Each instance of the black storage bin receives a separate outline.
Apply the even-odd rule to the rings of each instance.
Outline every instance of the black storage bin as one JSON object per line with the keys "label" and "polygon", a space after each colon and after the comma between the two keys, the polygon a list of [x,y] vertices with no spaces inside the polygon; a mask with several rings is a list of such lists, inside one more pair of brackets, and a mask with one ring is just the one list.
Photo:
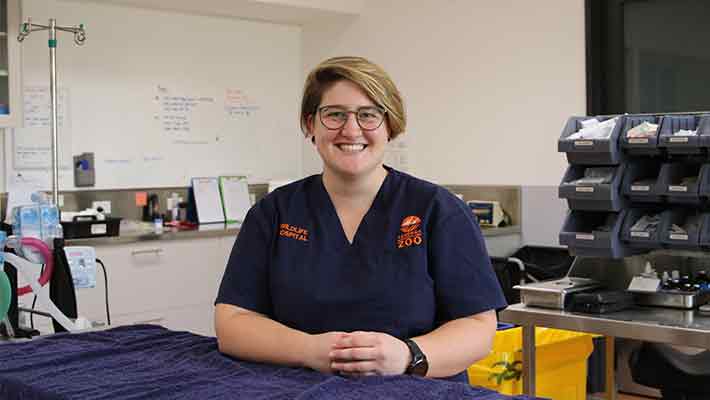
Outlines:
{"label": "black storage bin", "polygon": [[567,249],[563,247],[545,246],[523,246],[509,257],[516,258],[524,262],[526,274],[540,281],[544,280],[557,279],[566,276],[575,258],[570,255]]}
{"label": "black storage bin", "polygon": [[626,166],[621,185],[621,193],[632,202],[639,202],[648,203],[646,202],[658,203],[663,202],[662,192],[662,188],[659,184],[659,177],[662,164],[661,159],[641,159],[630,161]]}
{"label": "black storage bin", "polygon": [[[625,167],[625,163],[618,166],[587,166],[573,165],[569,166],[558,189],[558,198],[566,199],[570,209],[575,210],[610,211],[618,211],[624,207],[625,199],[621,196],[620,188]],[[605,175],[608,173],[608,179],[601,183],[588,183],[578,182],[578,180],[588,175],[588,172],[598,172]]]}
{"label": "black storage bin", "polygon": [[571,135],[582,129],[581,121],[595,118],[601,122],[614,118],[613,116],[595,117],[584,117],[576,116],[569,118],[558,141],[558,152],[565,152],[569,164],[596,165],[617,165],[622,159],[622,154],[620,150],[618,141],[620,131],[623,125],[624,117],[619,116],[616,124],[609,138],[599,139],[566,139]]}
{"label": "black storage bin", "polygon": [[520,302],[520,291],[512,287],[521,283],[521,277],[522,273],[517,263],[509,262],[507,258],[495,257],[490,257],[493,268],[505,297],[508,304],[515,304]]}
{"label": "black storage bin", "polygon": [[[661,241],[666,248],[673,249],[683,249],[694,250],[699,249],[701,232],[704,225],[708,225],[707,220],[707,214],[697,213],[695,209],[679,208],[666,211],[663,216],[661,236]],[[685,230],[680,232],[672,229],[673,224]]]}
{"label": "black storage bin", "polygon": [[[623,242],[628,246],[633,248],[649,250],[661,248],[662,246],[660,239],[660,235],[663,228],[663,216],[664,212],[661,208],[656,207],[652,208],[639,208],[629,209],[624,218],[621,231],[621,237]],[[644,216],[650,216],[658,218],[658,222],[654,230],[632,231],[632,227]]]}
{"label": "black storage bin", "polygon": [[710,176],[708,169],[704,164],[681,162],[665,163],[661,168],[658,182],[661,189],[661,194],[665,196],[667,202],[671,203],[688,204],[696,204],[700,203],[700,186],[707,187]]}
{"label": "black storage bin", "polygon": [[[703,124],[704,131],[699,129],[702,116],[696,115],[672,115],[663,117],[659,135],[659,147],[665,148],[668,154],[686,154],[695,155],[704,153],[707,148],[707,140],[703,140],[703,136],[707,137],[710,133],[707,128],[707,123]],[[697,136],[675,136],[674,134],[682,129],[689,130],[697,130]]]}
{"label": "black storage bin", "polygon": [[571,254],[575,256],[585,256],[615,258],[621,258],[628,255],[642,253],[642,251],[625,246],[620,240],[620,233],[622,222],[627,211],[623,210],[619,212],[581,211],[570,211],[565,219],[562,230],[559,235],[560,244],[567,246]]}
{"label": "black storage bin", "polygon": [[70,222],[61,222],[63,230],[63,235],[65,239],[71,239],[88,238],[114,236],[118,236],[120,232],[120,224],[121,218],[106,217],[105,220],[97,220],[95,216],[91,216],[85,217],[77,216]]}
{"label": "black storage bin", "polygon": [[710,250],[710,213],[703,213],[701,217],[702,225],[700,229],[699,245],[704,251]]}
{"label": "black storage bin", "polygon": [[[646,155],[651,156],[661,154],[661,149],[658,145],[658,135],[659,135],[663,117],[650,115],[642,116],[636,116],[630,115],[625,117],[625,121],[620,136],[620,146],[625,153],[632,155]],[[639,125],[644,122],[648,122],[659,125],[656,135],[646,138],[628,138],[627,133],[629,130]]]}

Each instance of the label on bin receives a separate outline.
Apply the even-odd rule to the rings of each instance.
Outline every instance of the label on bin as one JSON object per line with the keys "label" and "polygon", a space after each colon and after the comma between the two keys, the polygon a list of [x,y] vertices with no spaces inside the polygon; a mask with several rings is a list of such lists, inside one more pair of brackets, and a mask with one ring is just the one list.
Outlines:
{"label": "label on bin", "polygon": [[688,138],[686,137],[671,137],[670,139],[669,137],[669,142],[674,143],[686,143],[688,142]]}
{"label": "label on bin", "polygon": [[585,192],[590,193],[594,192],[594,187],[591,187],[580,186],[576,187],[576,192]]}
{"label": "label on bin", "polygon": [[577,140],[573,142],[575,146],[593,146],[594,142],[590,140]]}
{"label": "label on bin", "polygon": [[629,138],[628,141],[631,144],[648,144],[648,138]]}
{"label": "label on bin", "polygon": [[680,240],[687,241],[689,238],[687,234],[670,234],[669,237],[670,239],[675,240]]}
{"label": "label on bin", "polygon": [[592,234],[576,234],[575,237],[578,240],[594,240],[594,235]]}
{"label": "label on bin", "polygon": [[106,234],[107,232],[107,224],[92,224],[91,227],[91,234],[94,235]]}
{"label": "label on bin", "polygon": [[650,190],[650,186],[646,185],[632,185],[631,188],[632,191],[648,191]]}
{"label": "label on bin", "polygon": [[641,231],[631,231],[630,234],[631,237],[635,237],[648,238],[650,237],[650,233],[649,232]]}
{"label": "label on bin", "polygon": [[674,192],[687,192],[688,190],[687,186],[671,185],[669,185],[668,188],[669,191]]}

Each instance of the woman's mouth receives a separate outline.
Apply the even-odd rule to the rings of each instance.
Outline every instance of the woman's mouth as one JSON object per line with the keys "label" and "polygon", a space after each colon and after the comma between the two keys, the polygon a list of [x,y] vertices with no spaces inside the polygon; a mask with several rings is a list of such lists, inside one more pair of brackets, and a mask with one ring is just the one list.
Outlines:
{"label": "woman's mouth", "polygon": [[361,144],[336,144],[336,148],[337,147],[342,151],[348,153],[356,153],[364,150],[367,146],[368,145],[364,144],[360,143]]}

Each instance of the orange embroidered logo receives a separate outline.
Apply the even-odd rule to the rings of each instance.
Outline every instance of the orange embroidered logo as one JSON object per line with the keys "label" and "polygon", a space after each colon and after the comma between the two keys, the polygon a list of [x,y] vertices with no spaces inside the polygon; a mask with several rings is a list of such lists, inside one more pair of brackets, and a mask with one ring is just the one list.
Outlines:
{"label": "orange embroidered logo", "polygon": [[400,228],[402,234],[398,235],[397,240],[397,248],[404,248],[419,245],[423,242],[421,227],[421,219],[416,216],[408,216],[403,219]]}
{"label": "orange embroidered logo", "polygon": [[408,216],[402,221],[401,226],[400,228],[403,233],[407,233],[415,230],[418,229],[421,223],[421,219],[419,217],[415,216]]}
{"label": "orange embroidered logo", "polygon": [[309,233],[306,229],[287,224],[284,223],[280,225],[279,235],[285,237],[295,239],[295,240],[307,242]]}

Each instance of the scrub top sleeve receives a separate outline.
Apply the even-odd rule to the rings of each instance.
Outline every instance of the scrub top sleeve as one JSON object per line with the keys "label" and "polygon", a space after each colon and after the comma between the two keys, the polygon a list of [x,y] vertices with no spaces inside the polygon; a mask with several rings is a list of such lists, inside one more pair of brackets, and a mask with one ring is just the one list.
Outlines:
{"label": "scrub top sleeve", "polygon": [[248,212],[242,225],[230,255],[215,303],[223,303],[233,305],[267,315],[271,315],[271,299],[268,270],[269,260],[269,250],[271,246],[273,226],[265,211],[265,204],[262,200]]}
{"label": "scrub top sleeve", "polygon": [[441,323],[491,310],[498,310],[506,307],[507,305],[487,252],[483,236],[475,217],[467,210],[462,209],[439,220],[433,228],[429,242],[429,254],[430,272],[434,281],[437,306],[437,322]]}

